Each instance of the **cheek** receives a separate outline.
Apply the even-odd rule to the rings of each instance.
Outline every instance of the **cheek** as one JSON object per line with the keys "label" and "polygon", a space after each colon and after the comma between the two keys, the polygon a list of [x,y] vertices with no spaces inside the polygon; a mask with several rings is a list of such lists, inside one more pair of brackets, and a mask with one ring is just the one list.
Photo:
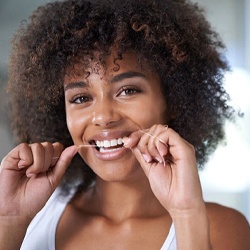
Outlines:
{"label": "cheek", "polygon": [[77,129],[75,129],[76,127],[72,119],[70,118],[72,117],[67,115],[66,119],[67,123],[67,126],[72,139],[73,139],[74,143],[76,143],[76,140],[75,139],[77,135],[76,134]]}
{"label": "cheek", "polygon": [[167,123],[168,119],[167,114],[167,102],[164,96],[159,87],[156,92],[151,99],[152,103],[151,104],[151,111],[154,115],[155,113],[155,118],[157,119],[158,123]]}
{"label": "cheek", "polygon": [[147,100],[147,102],[141,102],[140,104],[134,105],[134,107],[130,109],[130,111],[128,117],[135,123],[133,124],[137,124],[139,129],[147,129],[151,127],[152,125],[157,124],[166,124],[167,122],[166,111],[166,107],[165,102],[161,103],[155,100],[151,102],[150,100]]}
{"label": "cheek", "polygon": [[152,109],[151,112],[154,113],[156,118],[159,122],[160,123],[166,123],[168,121],[167,114],[167,106],[165,100],[161,100],[161,102],[159,99],[159,102],[155,103],[152,105]]}
{"label": "cheek", "polygon": [[143,104],[145,104],[141,110],[141,116],[142,120],[147,121],[151,124],[150,125],[158,123],[163,124],[167,122],[167,107],[165,99],[159,94],[159,95],[154,96],[151,98],[147,100],[148,101]]}
{"label": "cheek", "polygon": [[72,138],[75,143],[80,140],[82,140],[84,131],[85,131],[87,121],[86,116],[85,116],[79,112],[73,112],[69,110],[66,109],[67,114],[66,118],[67,124],[67,126]]}
{"label": "cheek", "polygon": [[72,136],[74,125],[70,116],[67,115],[66,120],[68,129],[71,135]]}

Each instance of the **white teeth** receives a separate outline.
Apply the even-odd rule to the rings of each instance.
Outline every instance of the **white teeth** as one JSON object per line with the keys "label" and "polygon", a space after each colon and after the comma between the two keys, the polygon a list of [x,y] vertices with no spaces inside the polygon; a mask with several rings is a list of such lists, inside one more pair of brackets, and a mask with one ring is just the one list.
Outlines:
{"label": "white teeth", "polygon": [[97,147],[101,148],[103,147],[107,148],[119,145],[122,145],[123,143],[123,139],[121,138],[117,138],[119,139],[113,139],[109,141],[109,140],[100,141],[96,141],[96,143]]}
{"label": "white teeth", "polygon": [[106,140],[103,142],[103,146],[106,147],[110,147],[111,144],[110,141]]}
{"label": "white teeth", "polygon": [[117,146],[118,143],[116,139],[114,139],[110,141],[111,146]]}
{"label": "white teeth", "polygon": [[106,152],[105,153],[109,152],[113,152],[114,151],[119,150],[119,148],[106,148],[102,147],[101,149],[100,147],[100,152],[102,153]]}
{"label": "white teeth", "polygon": [[99,147],[103,147],[104,143],[103,141],[96,141],[96,145]]}

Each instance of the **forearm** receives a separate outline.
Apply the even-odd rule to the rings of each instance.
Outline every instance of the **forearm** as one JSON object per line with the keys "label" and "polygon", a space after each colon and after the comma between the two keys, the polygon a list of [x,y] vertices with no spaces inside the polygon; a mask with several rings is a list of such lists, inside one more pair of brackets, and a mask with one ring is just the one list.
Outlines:
{"label": "forearm", "polygon": [[19,250],[20,248],[26,232],[29,222],[21,220],[18,218],[14,218],[8,219],[4,217],[0,217],[0,250]]}
{"label": "forearm", "polygon": [[177,213],[172,217],[175,228],[176,233],[177,245],[178,250],[211,250],[210,238],[209,233],[209,221],[205,205],[201,205],[199,209]]}

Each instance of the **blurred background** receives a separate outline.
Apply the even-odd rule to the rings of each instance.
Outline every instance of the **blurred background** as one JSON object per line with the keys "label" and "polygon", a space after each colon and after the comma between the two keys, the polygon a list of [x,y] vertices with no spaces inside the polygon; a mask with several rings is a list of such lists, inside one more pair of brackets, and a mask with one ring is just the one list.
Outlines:
{"label": "blurred background", "polygon": [[[250,125],[250,14],[250,0],[191,0],[197,2],[205,11],[206,15],[212,26],[219,33],[227,48],[226,56],[228,59],[232,68],[232,72],[228,73],[225,78],[225,86],[231,96],[233,105],[244,113],[244,117],[238,120],[236,124],[226,124],[227,144],[220,146],[206,166],[200,173],[201,180],[204,193],[204,199],[208,201],[214,201],[237,209],[243,213],[250,222]],[[8,72],[8,56],[10,49],[10,40],[13,34],[22,21],[28,18],[32,11],[42,4],[50,2],[49,0],[0,0],[0,161],[13,146],[10,128],[7,119],[7,100],[5,90]]]}

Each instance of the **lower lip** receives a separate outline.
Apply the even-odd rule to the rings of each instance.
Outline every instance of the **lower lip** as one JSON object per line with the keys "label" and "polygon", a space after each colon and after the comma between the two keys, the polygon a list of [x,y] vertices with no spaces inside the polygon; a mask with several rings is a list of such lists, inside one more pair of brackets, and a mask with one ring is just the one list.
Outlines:
{"label": "lower lip", "polygon": [[101,152],[99,151],[95,148],[93,148],[94,153],[98,159],[108,161],[118,160],[119,159],[128,152],[128,149],[124,147],[120,147],[120,148],[110,150],[110,151],[108,150],[104,152]]}

